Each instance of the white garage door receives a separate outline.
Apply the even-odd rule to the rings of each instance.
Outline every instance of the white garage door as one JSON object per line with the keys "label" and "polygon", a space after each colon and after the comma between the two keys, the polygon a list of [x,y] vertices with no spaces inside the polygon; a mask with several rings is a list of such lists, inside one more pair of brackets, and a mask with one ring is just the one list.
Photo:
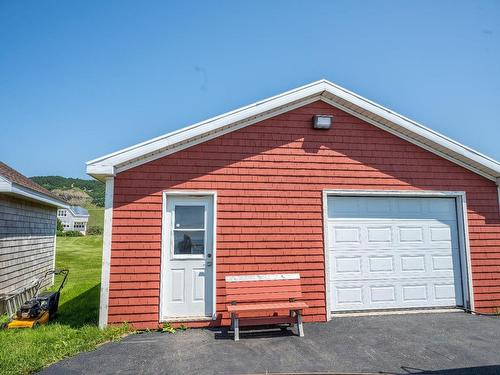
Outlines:
{"label": "white garage door", "polygon": [[462,291],[460,257],[455,199],[451,198],[354,197],[328,197],[328,233],[330,306],[333,311],[450,306],[462,305],[463,300]]}

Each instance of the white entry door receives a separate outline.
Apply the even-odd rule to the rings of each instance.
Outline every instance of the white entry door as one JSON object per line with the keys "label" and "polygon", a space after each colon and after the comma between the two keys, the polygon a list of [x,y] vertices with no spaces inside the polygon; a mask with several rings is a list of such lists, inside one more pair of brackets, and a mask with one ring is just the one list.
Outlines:
{"label": "white entry door", "polygon": [[432,307],[451,307],[463,305],[461,262],[455,198],[354,197],[328,197],[328,234],[330,301],[331,311]]}
{"label": "white entry door", "polygon": [[164,217],[164,229],[163,233],[165,237],[163,259],[165,263],[162,276],[162,319],[185,317],[211,317],[213,312],[213,226],[213,196],[196,197],[192,196],[167,196]]}

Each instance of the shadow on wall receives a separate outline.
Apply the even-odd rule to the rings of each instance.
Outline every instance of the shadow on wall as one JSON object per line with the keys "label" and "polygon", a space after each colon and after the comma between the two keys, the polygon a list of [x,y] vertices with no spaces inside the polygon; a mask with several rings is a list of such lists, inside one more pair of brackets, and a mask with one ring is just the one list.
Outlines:
{"label": "shadow on wall", "polygon": [[481,366],[464,368],[448,369],[432,371],[427,371],[422,369],[403,366],[400,368],[404,371],[400,374],[405,374],[434,375],[432,374],[439,375],[500,375],[500,365],[491,365],[489,366]]}
{"label": "shadow on wall", "polygon": [[86,325],[97,325],[98,323],[100,288],[100,283],[93,287],[60,305],[56,322],[64,325],[68,325],[75,329]]}
{"label": "shadow on wall", "polygon": [[[157,180],[148,187],[141,186],[140,190],[134,192],[136,201],[147,198],[149,194],[160,194],[162,190],[183,187],[184,182],[195,180],[199,182],[204,180],[204,175],[217,174],[226,167],[247,168],[244,162],[260,162],[262,154],[275,155],[273,151],[280,148],[292,151],[288,162],[297,161],[302,155],[296,151],[301,150],[303,155],[311,157],[308,162],[319,160],[324,163],[326,158],[335,156],[350,160],[351,172],[366,176],[368,180],[375,175],[400,181],[398,189],[469,191],[491,192],[492,196],[496,196],[496,188],[495,184],[457,165],[346,113],[323,102],[316,102],[305,106],[200,144],[120,173],[115,180],[115,187],[128,187],[128,179],[147,179],[151,177],[150,173],[161,171],[161,181]],[[478,215],[482,216],[487,224],[500,225],[499,212],[469,200],[468,209]],[[316,177],[331,178],[331,182],[323,183],[323,188],[360,188],[345,185],[343,174],[333,170],[325,171],[317,170]],[[330,114],[338,118],[332,130],[322,131],[312,129],[311,123],[313,114]],[[412,155],[424,157],[428,166],[410,162],[411,157],[400,157]],[[448,175],[449,179],[441,182],[432,177]],[[130,203],[118,200],[114,207],[119,208]],[[275,159],[266,157],[265,168],[274,169],[268,164]],[[217,152],[217,157],[207,160],[206,156]],[[417,168],[419,177],[409,167]],[[294,171],[295,177],[300,177],[300,171]],[[304,181],[313,176],[306,173]],[[278,161],[276,169],[281,167]],[[292,119],[293,125],[288,125]],[[388,188],[380,185],[381,189]]]}

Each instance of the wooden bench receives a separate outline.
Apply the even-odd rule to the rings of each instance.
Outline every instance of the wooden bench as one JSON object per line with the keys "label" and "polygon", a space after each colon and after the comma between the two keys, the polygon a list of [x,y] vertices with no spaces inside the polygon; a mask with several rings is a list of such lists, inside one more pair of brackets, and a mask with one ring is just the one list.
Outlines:
{"label": "wooden bench", "polygon": [[[227,309],[231,316],[231,328],[234,332],[234,340],[239,341],[239,328],[242,326],[254,326],[272,324],[296,324],[299,336],[304,337],[301,311],[309,306],[305,303],[296,300],[302,298],[302,291],[300,278],[300,274],[265,274],[259,275],[226,276],[225,280],[226,284],[226,295]],[[240,313],[253,313],[253,315],[258,315],[258,313],[271,312],[275,313],[280,310],[288,310],[288,316],[265,316],[249,318],[240,318]]]}

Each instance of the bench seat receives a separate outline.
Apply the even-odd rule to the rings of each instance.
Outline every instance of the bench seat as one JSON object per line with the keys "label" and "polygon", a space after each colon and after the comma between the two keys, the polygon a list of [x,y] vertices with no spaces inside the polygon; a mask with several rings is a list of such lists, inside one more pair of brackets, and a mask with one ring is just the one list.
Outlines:
{"label": "bench seat", "polygon": [[[308,308],[308,305],[304,302],[296,300],[302,298],[302,290],[299,274],[264,274],[260,275],[234,275],[225,277],[227,310],[231,316],[231,328],[234,332],[234,340],[239,341],[239,326],[252,326],[276,324],[291,324],[296,323],[299,337],[304,336],[302,318],[302,310]],[[239,317],[240,313],[276,312],[284,310],[288,311],[288,316],[270,316],[244,317]]]}
{"label": "bench seat", "polygon": [[232,313],[233,312],[244,312],[259,311],[263,311],[270,310],[268,311],[283,310],[301,310],[306,308],[309,306],[303,302],[282,302],[280,303],[264,303],[249,305],[228,305],[227,308],[228,312]]}

